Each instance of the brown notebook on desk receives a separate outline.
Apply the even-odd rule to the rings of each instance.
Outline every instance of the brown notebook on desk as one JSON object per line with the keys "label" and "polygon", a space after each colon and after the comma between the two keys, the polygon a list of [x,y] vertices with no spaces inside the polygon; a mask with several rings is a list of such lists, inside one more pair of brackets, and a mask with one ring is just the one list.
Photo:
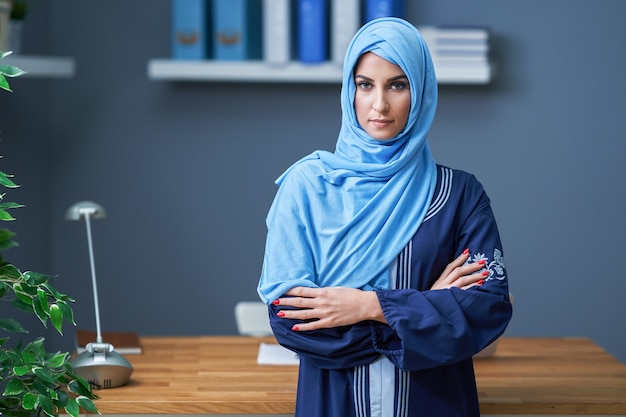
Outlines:
{"label": "brown notebook on desk", "polygon": [[[142,346],[137,334],[133,332],[102,332],[102,336],[103,342],[113,345],[115,352],[122,354],[142,354]],[[76,338],[77,352],[80,353],[84,352],[87,344],[90,343],[96,342],[97,338],[97,335],[95,331],[87,330],[82,330],[76,329]]]}

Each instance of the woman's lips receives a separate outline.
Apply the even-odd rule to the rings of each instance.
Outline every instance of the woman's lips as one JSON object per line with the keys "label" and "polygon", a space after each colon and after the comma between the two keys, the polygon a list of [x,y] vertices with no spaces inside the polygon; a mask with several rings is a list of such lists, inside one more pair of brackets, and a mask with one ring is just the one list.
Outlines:
{"label": "woman's lips", "polygon": [[384,128],[390,125],[392,122],[391,120],[383,119],[372,119],[370,122],[372,125],[378,128]]}

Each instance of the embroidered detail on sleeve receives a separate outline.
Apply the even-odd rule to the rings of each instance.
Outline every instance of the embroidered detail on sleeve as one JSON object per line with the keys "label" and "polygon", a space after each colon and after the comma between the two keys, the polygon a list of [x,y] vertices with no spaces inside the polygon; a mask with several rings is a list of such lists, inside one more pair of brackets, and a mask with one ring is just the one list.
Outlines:
{"label": "embroidered detail on sleeve", "polygon": [[494,280],[492,279],[502,280],[506,279],[505,270],[505,266],[503,256],[501,250],[497,249],[494,249],[493,259],[491,262],[485,254],[481,253],[477,253],[471,256],[466,262],[466,264],[477,262],[481,260],[485,260],[485,267],[478,272],[489,271],[489,276],[484,280]]}

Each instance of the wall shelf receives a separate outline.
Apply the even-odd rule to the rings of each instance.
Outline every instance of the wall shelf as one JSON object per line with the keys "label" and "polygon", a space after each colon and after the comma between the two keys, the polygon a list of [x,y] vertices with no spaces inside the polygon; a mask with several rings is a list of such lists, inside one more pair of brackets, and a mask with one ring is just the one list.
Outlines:
{"label": "wall shelf", "polygon": [[72,78],[75,74],[75,61],[73,58],[63,57],[32,56],[16,55],[12,54],[2,60],[2,64],[11,65],[18,67],[28,73],[23,76],[25,77],[56,78]]}
{"label": "wall shelf", "polygon": [[[342,76],[341,65],[331,62],[320,64],[303,64],[295,62],[284,64],[271,64],[261,61],[192,61],[161,59],[153,59],[148,62],[148,77],[153,80],[168,81],[213,81],[242,82],[309,83],[340,83]],[[480,64],[472,64],[465,66],[454,66],[438,65],[435,61],[435,69],[440,84],[485,84],[491,81],[493,74],[492,65],[487,62]]]}

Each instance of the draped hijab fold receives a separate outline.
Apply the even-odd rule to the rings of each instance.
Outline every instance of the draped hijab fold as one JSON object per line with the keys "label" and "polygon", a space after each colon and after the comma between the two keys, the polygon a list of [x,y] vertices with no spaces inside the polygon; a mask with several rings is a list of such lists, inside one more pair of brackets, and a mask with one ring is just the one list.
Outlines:
{"label": "draped hijab fold", "polygon": [[[427,140],[427,134],[434,118],[437,101],[437,84],[430,54],[422,37],[413,25],[399,18],[380,18],[367,23],[355,35],[347,50],[344,61],[341,96],[342,120],[335,152],[316,151],[293,164],[276,181],[279,187],[266,219],[268,230],[263,265],[257,293],[268,304],[295,286],[321,287],[344,286],[362,289],[390,288],[389,267],[418,229],[430,205],[436,182],[436,169]],[[354,109],[355,85],[353,73],[360,55],[370,51],[403,69],[409,81],[411,94],[411,108],[406,126],[397,136],[389,140],[378,140],[371,137],[360,126]]]}

